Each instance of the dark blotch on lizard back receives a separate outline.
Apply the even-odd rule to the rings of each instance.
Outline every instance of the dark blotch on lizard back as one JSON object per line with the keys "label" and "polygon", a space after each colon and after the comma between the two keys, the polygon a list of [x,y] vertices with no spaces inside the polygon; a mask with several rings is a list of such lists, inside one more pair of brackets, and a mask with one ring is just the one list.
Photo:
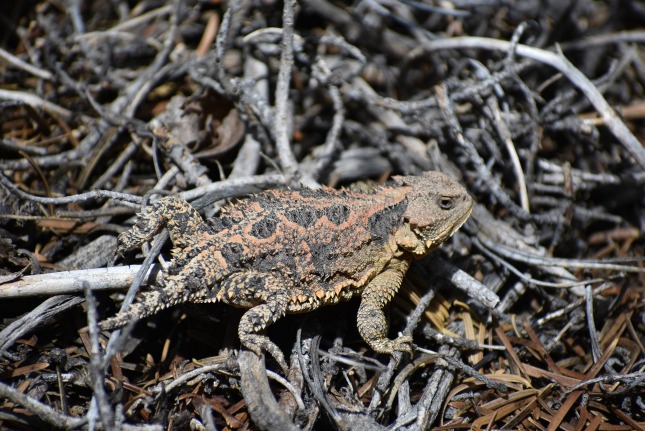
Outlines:
{"label": "dark blotch on lizard back", "polygon": [[350,208],[346,205],[342,204],[335,204],[325,208],[324,212],[327,217],[331,222],[337,226],[345,222],[348,218],[351,212]]}
{"label": "dark blotch on lizard back", "polygon": [[318,243],[313,243],[309,245],[311,252],[311,259],[316,273],[323,278],[331,274],[334,270],[333,266],[339,254],[338,247],[334,244],[320,242]]}
{"label": "dark blotch on lizard back", "polygon": [[235,243],[227,243],[222,246],[220,251],[222,255],[231,268],[235,268],[240,266],[240,262],[244,256],[244,248],[241,244]]}
{"label": "dark blotch on lizard back", "polygon": [[266,217],[254,223],[251,228],[250,233],[253,236],[259,239],[266,239],[272,236],[275,232],[278,221],[275,217],[271,216],[266,216]]}
{"label": "dark blotch on lizard back", "polygon": [[298,261],[298,258],[294,255],[293,250],[289,250],[287,247],[283,247],[274,251],[276,252],[262,256],[258,256],[253,262],[253,266],[258,272],[267,274],[276,273],[287,271],[291,273],[297,272],[299,268],[301,268],[303,263]]}
{"label": "dark blotch on lizard back", "polygon": [[285,212],[285,216],[288,220],[301,226],[307,228],[313,226],[319,217],[316,210],[307,208],[296,208]]}
{"label": "dark blotch on lizard back", "polygon": [[228,230],[240,222],[229,216],[225,215],[219,215],[221,216],[211,218],[207,220],[208,225],[214,232],[218,232]]}

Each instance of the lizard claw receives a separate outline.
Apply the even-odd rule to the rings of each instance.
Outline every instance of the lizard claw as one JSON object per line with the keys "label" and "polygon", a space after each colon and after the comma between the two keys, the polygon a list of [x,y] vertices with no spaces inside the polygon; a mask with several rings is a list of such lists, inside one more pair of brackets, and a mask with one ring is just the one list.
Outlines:
{"label": "lizard claw", "polygon": [[245,334],[242,344],[251,351],[255,353],[258,357],[262,357],[262,351],[264,350],[272,356],[278,364],[285,375],[287,375],[289,369],[288,367],[283,353],[276,344],[271,341],[265,336],[254,334]]}
{"label": "lizard claw", "polygon": [[392,341],[392,351],[400,351],[406,353],[412,354],[413,352],[412,344],[413,340],[412,336],[408,335],[402,335],[393,340]]}
{"label": "lizard claw", "polygon": [[412,354],[413,351],[412,346],[413,338],[409,335],[402,335],[393,340],[385,338],[377,340],[371,341],[370,345],[376,352],[380,353],[389,354],[393,354],[398,351]]}

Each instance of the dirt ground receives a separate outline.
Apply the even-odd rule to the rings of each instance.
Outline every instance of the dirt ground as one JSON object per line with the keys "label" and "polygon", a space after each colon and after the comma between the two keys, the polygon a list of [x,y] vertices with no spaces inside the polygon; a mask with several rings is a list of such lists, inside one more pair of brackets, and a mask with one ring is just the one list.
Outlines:
{"label": "dirt ground", "polygon": [[[283,430],[645,430],[645,422],[645,30],[645,4],[635,0],[596,1],[478,0],[287,0],[119,1],[45,0],[0,3],[0,429]],[[288,315],[269,327],[267,334],[286,356],[288,371],[282,370],[269,354],[261,356],[240,347],[237,329],[243,311],[221,304],[180,304],[115,331],[100,331],[96,325],[153,285],[172,256],[165,233],[141,249],[117,255],[117,235],[131,228],[137,213],[166,193],[182,194],[207,219],[217,218],[223,205],[267,189],[334,187],[368,191],[390,183],[393,175],[417,175],[430,170],[444,171],[464,185],[477,204],[469,220],[445,245],[413,264],[387,312],[391,337],[413,335],[414,353],[376,354],[362,339],[355,324],[360,298],[300,315]]]}

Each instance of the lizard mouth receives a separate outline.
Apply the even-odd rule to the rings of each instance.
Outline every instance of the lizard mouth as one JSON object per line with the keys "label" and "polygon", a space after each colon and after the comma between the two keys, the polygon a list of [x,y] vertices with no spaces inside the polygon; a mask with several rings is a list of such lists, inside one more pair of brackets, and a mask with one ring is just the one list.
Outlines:
{"label": "lizard mouth", "polygon": [[470,216],[473,210],[473,204],[472,201],[467,211],[463,213],[462,217],[461,217],[453,227],[452,230],[448,236],[449,237],[451,237],[463,226]]}

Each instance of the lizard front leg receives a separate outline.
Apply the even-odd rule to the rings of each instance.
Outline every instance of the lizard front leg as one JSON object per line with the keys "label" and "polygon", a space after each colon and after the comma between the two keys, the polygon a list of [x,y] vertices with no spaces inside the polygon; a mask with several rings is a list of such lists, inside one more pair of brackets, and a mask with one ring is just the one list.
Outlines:
{"label": "lizard front leg", "polygon": [[357,325],[359,332],[363,338],[374,351],[381,353],[391,354],[397,351],[411,352],[412,336],[401,336],[393,340],[387,338],[387,329],[388,325],[383,310],[397,292],[409,266],[409,261],[394,258],[363,290],[361,303],[358,310]]}

